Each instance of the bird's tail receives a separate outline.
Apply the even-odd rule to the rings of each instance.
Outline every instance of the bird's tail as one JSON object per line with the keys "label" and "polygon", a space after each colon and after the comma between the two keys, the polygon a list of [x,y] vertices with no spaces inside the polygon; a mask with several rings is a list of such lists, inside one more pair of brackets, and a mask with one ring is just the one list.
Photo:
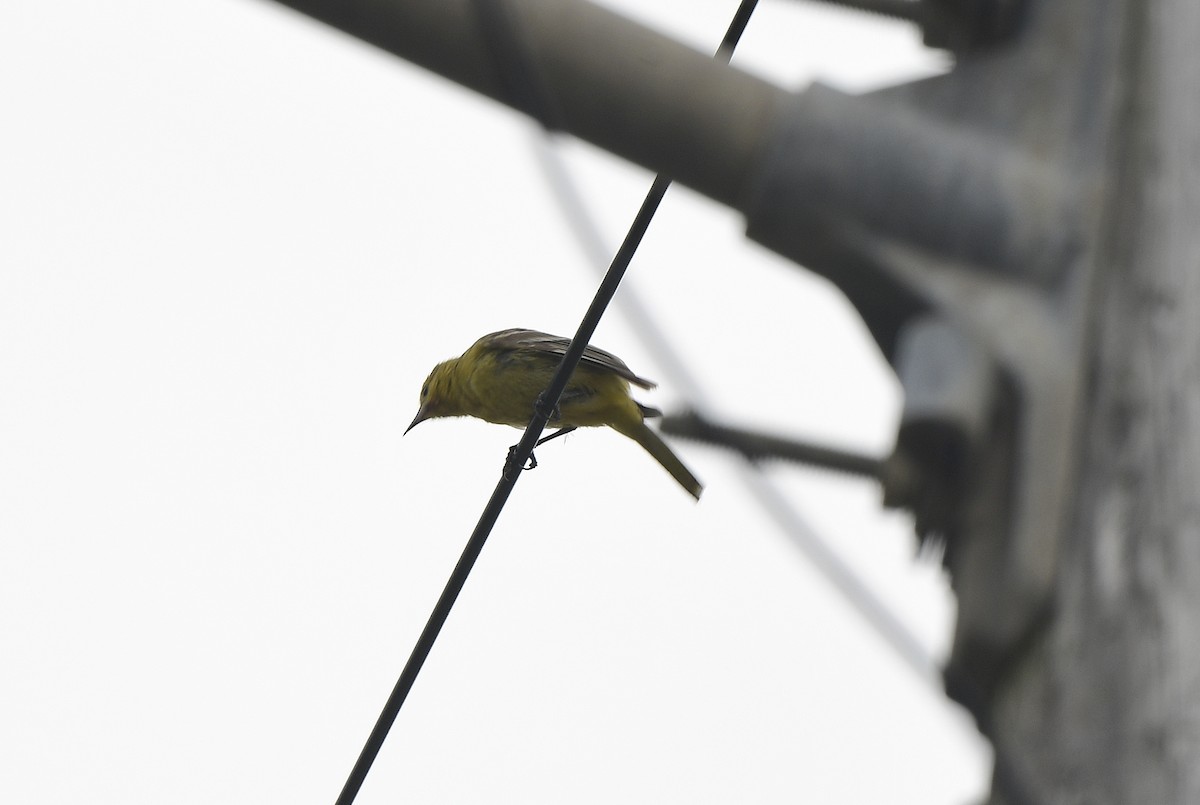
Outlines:
{"label": "bird's tail", "polygon": [[637,442],[680,483],[686,491],[699,500],[703,487],[698,480],[659,436],[658,434],[643,422],[627,430],[622,429],[623,433]]}

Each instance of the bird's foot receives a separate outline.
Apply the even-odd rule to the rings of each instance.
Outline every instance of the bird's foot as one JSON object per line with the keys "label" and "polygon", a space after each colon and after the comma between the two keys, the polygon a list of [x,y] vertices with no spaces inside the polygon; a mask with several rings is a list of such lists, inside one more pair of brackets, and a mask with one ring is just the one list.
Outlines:
{"label": "bird's foot", "polygon": [[[505,478],[511,479],[516,469],[513,465],[519,445],[514,445],[509,448],[504,473]],[[538,465],[535,455],[531,452],[528,458],[528,465],[518,469],[530,470],[535,469]]]}

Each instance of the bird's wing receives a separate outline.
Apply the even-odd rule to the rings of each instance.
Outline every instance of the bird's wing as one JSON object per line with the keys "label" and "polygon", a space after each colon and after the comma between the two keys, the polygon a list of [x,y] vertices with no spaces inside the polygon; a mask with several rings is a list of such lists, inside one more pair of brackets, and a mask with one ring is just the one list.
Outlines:
{"label": "bird's wing", "polygon": [[[529,329],[513,328],[489,334],[479,339],[479,344],[497,350],[530,350],[560,357],[565,354],[570,342],[569,339]],[[632,383],[644,389],[654,388],[656,384],[633,373],[620,358],[604,350],[589,346],[584,351],[580,361],[609,370]]]}

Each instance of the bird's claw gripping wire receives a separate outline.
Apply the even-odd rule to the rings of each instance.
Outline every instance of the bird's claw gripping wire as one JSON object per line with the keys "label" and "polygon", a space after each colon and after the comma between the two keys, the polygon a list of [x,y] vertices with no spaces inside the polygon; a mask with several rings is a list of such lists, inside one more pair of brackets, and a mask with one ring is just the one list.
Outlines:
{"label": "bird's claw gripping wire", "polygon": [[[513,467],[512,467],[519,445],[511,445],[508,451],[505,470],[505,477],[509,477]],[[531,452],[528,458],[528,465],[521,468],[523,470],[530,470],[535,469],[538,465],[535,455]]]}
{"label": "bird's claw gripping wire", "polygon": [[[547,412],[544,395],[539,395],[535,403],[535,413],[543,417],[549,422],[561,420],[561,412],[557,403]],[[513,471],[513,463],[519,444],[510,446],[503,476],[510,479]],[[574,430],[576,426],[566,426],[547,436],[542,437],[534,444],[535,448],[552,439]],[[535,455],[531,450],[528,460],[528,465],[520,468],[524,470],[534,470],[538,465]]]}
{"label": "bird's claw gripping wire", "polygon": [[[575,430],[577,426],[567,426],[560,429],[549,435],[542,437],[534,445],[535,448],[553,439],[571,432]],[[509,448],[505,472],[506,478],[511,470],[511,466],[516,454],[517,449],[520,445],[514,445]],[[529,461],[528,466],[523,467],[522,470],[530,470],[534,469],[539,465],[532,451],[529,456]]]}

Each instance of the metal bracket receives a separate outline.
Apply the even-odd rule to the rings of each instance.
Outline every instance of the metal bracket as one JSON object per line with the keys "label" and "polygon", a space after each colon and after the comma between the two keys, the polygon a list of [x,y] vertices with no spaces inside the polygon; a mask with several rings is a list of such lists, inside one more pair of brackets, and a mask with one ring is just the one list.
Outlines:
{"label": "metal bracket", "polygon": [[[891,465],[916,468],[897,479],[883,478],[886,503],[911,509],[924,540],[941,539],[959,604],[955,644],[946,672],[947,690],[982,719],[1005,669],[1052,609],[1059,545],[1067,523],[1083,372],[1083,350],[1096,256],[1088,253],[1103,205],[1092,178],[1103,173],[1111,108],[1097,90],[1111,80],[1119,14],[1093,40],[1072,36],[1077,8],[1070,3],[1028,0],[1022,35],[1004,48],[965,58],[947,75],[855,98],[818,86],[796,95],[760,168],[758,186],[742,201],[750,237],[831,279],[855,306],[903,385],[906,399]],[[1094,14],[1111,12],[1112,0],[1100,0]],[[1030,92],[1031,87],[1051,84],[1055,92]],[[991,6],[1015,14],[1018,3]],[[949,0],[922,4],[950,8]]]}

